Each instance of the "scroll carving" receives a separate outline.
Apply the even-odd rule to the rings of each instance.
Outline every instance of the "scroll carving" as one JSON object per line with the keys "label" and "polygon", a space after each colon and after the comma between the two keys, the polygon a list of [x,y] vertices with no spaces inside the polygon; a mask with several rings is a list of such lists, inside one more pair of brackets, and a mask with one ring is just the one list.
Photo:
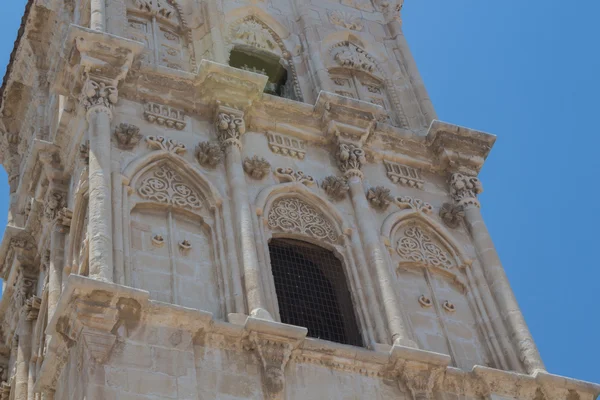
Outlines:
{"label": "scroll carving", "polygon": [[241,137],[246,131],[245,123],[242,115],[234,113],[222,112],[217,115],[217,132],[218,138],[222,146],[226,147],[233,144],[241,148]]}
{"label": "scroll carving", "polygon": [[187,150],[185,145],[172,139],[169,139],[162,136],[149,136],[145,139],[149,147],[156,150],[161,150],[176,154],[184,154]]}
{"label": "scroll carving", "polygon": [[280,181],[281,182],[299,182],[307,186],[313,185],[316,182],[312,176],[306,175],[301,171],[295,171],[290,168],[278,168],[275,170],[275,174]]}
{"label": "scroll carving", "polygon": [[450,194],[457,205],[464,206],[470,206],[481,207],[477,196],[484,191],[481,182],[477,177],[465,175],[460,173],[453,173],[450,178]]}
{"label": "scroll carving", "polygon": [[361,168],[366,162],[366,158],[364,150],[360,147],[353,144],[340,143],[338,147],[336,154],[336,158],[338,162],[339,167],[342,172],[351,174],[356,173],[360,173]]}
{"label": "scroll carving", "polygon": [[87,111],[93,107],[101,106],[106,108],[111,111],[118,100],[118,89],[114,86],[107,86],[104,82],[98,83],[89,79],[84,83],[80,99],[81,103]]}
{"label": "scroll carving", "polygon": [[396,251],[404,261],[423,264],[445,269],[450,269],[455,265],[450,254],[438,244],[418,226],[410,226],[404,230],[403,235],[397,242]]}
{"label": "scroll carving", "polygon": [[285,232],[305,234],[313,237],[317,239],[323,239],[332,242],[336,242],[338,238],[335,228],[327,219],[312,206],[296,198],[288,198],[277,200],[273,205],[268,216],[268,224],[271,229],[279,229]]}
{"label": "scroll carving", "polygon": [[433,212],[433,208],[431,204],[420,199],[413,198],[408,196],[401,196],[394,199],[399,208],[404,209],[411,209],[426,214],[430,214]]}
{"label": "scroll carving", "polygon": [[144,180],[138,190],[138,192],[142,198],[156,201],[162,203],[178,207],[196,210],[202,208],[202,203],[201,198],[195,190],[183,182],[183,179],[175,172],[165,166],[161,167],[153,171],[152,175]]}

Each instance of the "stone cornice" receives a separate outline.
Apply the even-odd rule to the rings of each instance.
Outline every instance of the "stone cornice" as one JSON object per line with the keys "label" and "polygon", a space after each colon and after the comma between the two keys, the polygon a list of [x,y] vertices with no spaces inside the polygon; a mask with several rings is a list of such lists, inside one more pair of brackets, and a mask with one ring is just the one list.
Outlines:
{"label": "stone cornice", "polygon": [[[570,390],[578,392],[583,400],[593,400],[600,392],[600,385],[544,373],[530,375],[476,366],[470,372],[448,366],[451,359],[446,355],[400,346],[386,346],[373,350],[339,344],[305,337],[307,329],[249,317],[242,321],[239,317],[232,323],[213,320],[210,313],[149,300],[148,292],[72,275],[68,280],[55,313],[46,330],[52,337],[35,391],[53,388],[71,348],[80,340],[84,340],[92,356],[99,362],[109,355],[113,344],[119,338],[124,339],[133,334],[139,326],[157,323],[163,326],[178,326],[205,346],[232,349],[239,351],[256,351],[266,369],[285,368],[286,362],[315,364],[342,371],[395,380],[401,387],[416,393],[440,391],[475,397],[493,393],[500,396],[513,397],[517,394],[528,396],[541,389],[544,393],[557,393]],[[275,391],[280,390],[276,382],[271,382]]]}

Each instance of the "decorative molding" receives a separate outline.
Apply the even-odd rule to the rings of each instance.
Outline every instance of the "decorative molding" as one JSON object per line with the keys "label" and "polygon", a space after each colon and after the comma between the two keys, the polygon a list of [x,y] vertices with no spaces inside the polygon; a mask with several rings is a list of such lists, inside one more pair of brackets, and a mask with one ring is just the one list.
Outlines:
{"label": "decorative molding", "polygon": [[222,161],[223,157],[223,152],[219,144],[213,143],[207,141],[199,143],[196,149],[196,158],[200,165],[204,167],[210,168],[214,168]]}
{"label": "decorative molding", "polygon": [[222,147],[226,147],[230,145],[234,145],[241,148],[241,136],[246,133],[246,128],[243,113],[237,110],[231,110],[220,112],[217,115],[217,120],[216,124],[217,130],[217,135]]}
{"label": "decorative molding", "polygon": [[87,142],[81,144],[79,148],[79,154],[80,158],[84,163],[85,165],[89,165],[89,140],[85,141]]}
{"label": "decorative molding", "polygon": [[87,112],[94,107],[103,107],[112,112],[112,110],[118,101],[118,89],[114,86],[108,86],[102,82],[98,83],[88,78],[84,83],[80,97],[80,102]]}
{"label": "decorative molding", "polygon": [[372,207],[378,210],[382,211],[386,210],[394,199],[393,198],[390,193],[390,189],[388,189],[382,186],[378,186],[369,189],[367,193],[367,198]]}
{"label": "decorative molding", "polygon": [[290,168],[277,168],[275,171],[275,175],[279,180],[279,181],[283,183],[294,182],[299,182],[307,186],[312,186],[315,182],[314,178],[312,176],[306,175],[301,171],[295,171]]}
{"label": "decorative molding", "polygon": [[65,207],[66,203],[66,193],[56,190],[49,190],[49,193],[47,194],[44,209],[44,217],[49,221],[53,221],[58,215],[61,210]]}
{"label": "decorative molding", "polygon": [[447,300],[443,303],[443,307],[447,312],[452,313],[456,311],[456,308],[454,304]]}
{"label": "decorative molding", "polygon": [[246,173],[252,178],[257,180],[261,180],[268,175],[271,170],[271,166],[269,162],[265,159],[259,156],[255,156],[251,158],[247,157],[243,163],[243,168]]}
{"label": "decorative molding", "polygon": [[403,261],[422,264],[444,269],[450,269],[456,265],[451,255],[437,243],[418,226],[409,226],[404,231],[402,236],[397,242],[396,250]]}
{"label": "decorative molding", "polygon": [[424,185],[424,181],[421,176],[420,170],[415,168],[385,160],[384,161],[384,165],[386,169],[388,177],[393,183],[415,188],[422,189]]}
{"label": "decorative molding", "polygon": [[0,400],[9,400],[11,396],[11,391],[12,387],[9,383],[5,382],[2,382],[0,386]]}
{"label": "decorative molding", "polygon": [[139,195],[143,198],[178,207],[196,210],[202,208],[201,196],[192,188],[186,184],[180,176],[172,170],[166,166],[162,166],[153,170],[152,175],[144,180],[138,190]]}
{"label": "decorative molding", "polygon": [[424,295],[421,295],[418,299],[419,304],[423,307],[426,308],[428,308],[432,306],[433,304],[432,300]]}
{"label": "decorative molding", "polygon": [[329,21],[333,24],[340,27],[351,30],[358,31],[362,31],[364,27],[363,23],[361,18],[354,15],[354,14],[338,10],[332,10],[328,12]]}
{"label": "decorative molding", "polygon": [[286,59],[290,57],[289,53],[285,51],[285,47],[283,42],[273,30],[254,16],[251,15],[244,18],[231,26],[230,37],[232,42],[250,46],[260,50],[267,51],[275,54]]}
{"label": "decorative molding", "polygon": [[302,160],[305,158],[306,152],[306,146],[304,141],[300,139],[293,138],[272,132],[268,132],[267,136],[269,144],[269,148],[275,153],[293,157]]}
{"label": "decorative molding", "polygon": [[184,112],[175,108],[150,102],[145,104],[144,109],[144,118],[151,123],[155,123],[159,125],[163,125],[169,128],[174,128],[178,130],[183,130],[187,125]]}
{"label": "decorative molding", "polygon": [[336,159],[338,163],[338,166],[344,174],[349,175],[358,174],[362,176],[361,169],[364,164],[366,164],[366,160],[365,151],[360,147],[354,144],[348,143],[339,143],[336,153]]}
{"label": "decorative molding", "polygon": [[349,187],[345,178],[334,176],[327,176],[321,183],[321,187],[329,197],[335,200],[341,200],[345,198],[349,190]]}
{"label": "decorative molding", "polygon": [[338,240],[338,235],[332,223],[325,218],[325,216],[312,206],[297,198],[285,198],[276,201],[269,212],[267,221],[268,225],[271,229],[279,229],[285,232],[292,233],[299,233],[323,240],[327,240],[334,243]]}
{"label": "decorative molding", "polygon": [[363,49],[347,41],[343,41],[334,46],[331,51],[334,60],[342,67],[350,68],[370,73],[374,73],[377,69],[376,63],[373,57],[370,55]]}
{"label": "decorative molding", "polygon": [[160,1],[152,0],[133,0],[136,6],[140,11],[144,11],[149,13],[155,16],[160,16],[166,19],[170,19],[176,12],[176,10],[169,1],[159,0]]}
{"label": "decorative molding", "polygon": [[453,228],[457,228],[460,224],[465,215],[464,206],[460,205],[456,205],[451,203],[444,203],[439,212],[440,217],[446,226]]}
{"label": "decorative molding", "polygon": [[460,173],[455,173],[451,175],[449,182],[451,196],[457,205],[466,207],[467,206],[481,207],[477,196],[484,191],[481,182],[477,177],[465,175]]}
{"label": "decorative molding", "polygon": [[431,204],[420,199],[413,198],[409,196],[400,196],[395,199],[397,206],[402,209],[411,209],[415,211],[424,213],[425,214],[432,214],[433,208]]}
{"label": "decorative molding", "polygon": [[120,123],[116,128],[114,134],[116,141],[117,139],[118,147],[124,150],[132,150],[141,140],[143,136],[140,132],[140,128],[134,125],[126,123]]}
{"label": "decorative molding", "polygon": [[182,155],[187,151],[186,146],[182,143],[176,141],[162,136],[149,136],[145,138],[148,145],[151,149],[167,151],[167,152]]}

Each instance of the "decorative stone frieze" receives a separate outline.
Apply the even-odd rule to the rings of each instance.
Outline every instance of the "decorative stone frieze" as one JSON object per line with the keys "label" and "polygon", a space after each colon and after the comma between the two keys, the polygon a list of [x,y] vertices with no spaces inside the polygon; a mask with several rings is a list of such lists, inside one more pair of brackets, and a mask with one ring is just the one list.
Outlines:
{"label": "decorative stone frieze", "polygon": [[217,129],[217,135],[222,147],[226,147],[230,145],[234,145],[241,148],[241,136],[246,133],[246,128],[243,113],[237,110],[231,109],[224,109],[223,111],[218,113],[216,125]]}
{"label": "decorative stone frieze", "polygon": [[334,59],[340,66],[351,68],[371,73],[376,70],[376,64],[374,59],[363,49],[349,42],[342,42],[333,48],[331,52]]}
{"label": "decorative stone frieze", "polygon": [[251,158],[247,157],[243,162],[243,166],[244,170],[252,179],[261,180],[268,175],[271,170],[271,166],[269,162],[265,159],[256,155]]}
{"label": "decorative stone frieze", "polygon": [[418,188],[421,189],[423,188],[424,182],[418,169],[386,160],[384,160],[384,166],[385,166],[388,178],[395,184],[400,184],[405,186]]}
{"label": "decorative stone frieze", "polygon": [[87,111],[94,107],[102,107],[112,112],[112,110],[118,101],[118,89],[114,86],[107,85],[103,82],[96,82],[90,79],[87,79],[84,84],[81,92],[80,101],[83,106]]}
{"label": "decorative stone frieze", "polygon": [[166,19],[169,19],[177,13],[175,8],[170,2],[162,0],[159,1],[155,0],[133,0],[134,4],[140,11],[144,11],[153,15],[160,16]]}
{"label": "decorative stone frieze", "polygon": [[122,123],[116,126],[114,136],[117,141],[119,148],[126,150],[132,150],[141,140],[143,136],[140,132],[140,128],[134,125],[126,123]]}
{"label": "decorative stone frieze", "polygon": [[401,197],[396,197],[395,202],[399,208],[404,209],[411,209],[415,211],[424,213],[425,214],[430,214],[433,212],[433,208],[431,204],[420,199],[415,198],[408,196],[399,196]]}
{"label": "decorative stone frieze", "polygon": [[463,207],[470,206],[481,207],[477,196],[484,191],[481,183],[477,177],[465,175],[460,173],[455,173],[450,176],[449,182],[451,195],[456,204]]}
{"label": "decorative stone frieze", "polygon": [[439,213],[440,217],[446,226],[452,228],[456,228],[459,226],[465,215],[464,206],[449,203],[445,203],[441,208]]}
{"label": "decorative stone frieze", "polygon": [[378,210],[385,211],[394,200],[390,193],[390,189],[388,189],[382,186],[378,186],[369,189],[367,193],[367,198],[372,207]]}
{"label": "decorative stone frieze", "polygon": [[137,191],[142,198],[178,207],[196,210],[202,208],[202,198],[197,191],[184,182],[181,176],[167,166],[163,166],[153,170],[151,175],[142,181],[141,185]]}
{"label": "decorative stone frieze", "polygon": [[306,155],[306,146],[304,141],[300,139],[290,137],[276,133],[272,132],[268,132],[267,135],[269,147],[274,153],[289,156],[303,160]]}
{"label": "decorative stone frieze", "polygon": [[173,139],[169,139],[165,137],[161,136],[149,136],[145,138],[148,145],[151,149],[158,150],[162,150],[170,153],[179,154],[184,154],[187,150],[185,145]]}
{"label": "decorative stone frieze", "polygon": [[295,171],[290,168],[277,168],[275,171],[275,175],[279,180],[279,181],[283,183],[294,182],[298,182],[310,187],[312,185],[316,182],[312,176],[306,175],[301,171]]}
{"label": "decorative stone frieze", "polygon": [[333,176],[328,176],[321,181],[321,187],[329,197],[335,200],[341,200],[345,198],[347,194],[350,189],[346,179],[341,177]]}
{"label": "decorative stone frieze", "polygon": [[338,236],[333,225],[325,216],[312,206],[297,198],[285,198],[276,201],[269,212],[267,219],[269,228],[286,232],[303,234],[312,237],[316,239],[327,240],[333,243],[337,242]]}
{"label": "decorative stone frieze", "polygon": [[338,166],[343,173],[349,176],[355,174],[362,176],[361,169],[364,164],[366,164],[366,160],[365,151],[360,147],[354,144],[348,143],[339,143],[336,153],[336,159],[338,163]]}
{"label": "decorative stone frieze", "polygon": [[175,108],[150,102],[145,104],[144,109],[144,118],[151,123],[155,123],[162,126],[165,126],[172,129],[183,130],[187,125],[184,112]]}
{"label": "decorative stone frieze", "polygon": [[220,145],[206,141],[199,143],[196,149],[196,158],[200,165],[204,167],[211,168],[215,168],[223,159],[224,154]]}

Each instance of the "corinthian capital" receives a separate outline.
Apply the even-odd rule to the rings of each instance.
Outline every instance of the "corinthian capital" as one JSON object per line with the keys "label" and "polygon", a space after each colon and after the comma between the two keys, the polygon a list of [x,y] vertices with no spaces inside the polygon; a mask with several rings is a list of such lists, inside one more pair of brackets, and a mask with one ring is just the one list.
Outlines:
{"label": "corinthian capital", "polygon": [[346,176],[357,175],[362,177],[361,167],[366,163],[365,151],[362,148],[356,145],[347,143],[339,143],[336,154],[336,158],[340,169]]}
{"label": "corinthian capital", "polygon": [[449,182],[450,186],[450,194],[458,206],[471,206],[480,207],[480,205],[477,196],[484,191],[481,183],[477,177],[466,175],[459,173],[455,173],[451,175]]}
{"label": "corinthian capital", "polygon": [[80,101],[86,110],[87,111],[95,107],[102,107],[111,111],[112,111],[118,100],[118,90],[116,86],[108,86],[102,82],[98,83],[88,78],[83,85],[82,91],[80,97]]}
{"label": "corinthian capital", "polygon": [[217,115],[216,127],[217,129],[217,135],[222,147],[227,147],[231,145],[237,146],[241,148],[241,137],[246,131],[246,129],[243,112],[233,109],[223,107],[218,110]]}

